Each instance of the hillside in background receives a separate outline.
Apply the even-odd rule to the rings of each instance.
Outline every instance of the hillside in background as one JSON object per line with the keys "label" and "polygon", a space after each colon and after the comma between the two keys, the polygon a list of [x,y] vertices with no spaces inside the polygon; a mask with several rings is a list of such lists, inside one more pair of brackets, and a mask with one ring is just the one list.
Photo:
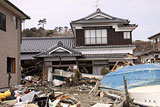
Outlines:
{"label": "hillside in background", "polygon": [[45,29],[41,27],[37,29],[36,27],[24,29],[22,32],[22,36],[25,37],[45,37],[60,36],[69,36],[73,35],[71,29],[70,29],[66,26],[64,27],[56,27],[52,30],[45,30]]}

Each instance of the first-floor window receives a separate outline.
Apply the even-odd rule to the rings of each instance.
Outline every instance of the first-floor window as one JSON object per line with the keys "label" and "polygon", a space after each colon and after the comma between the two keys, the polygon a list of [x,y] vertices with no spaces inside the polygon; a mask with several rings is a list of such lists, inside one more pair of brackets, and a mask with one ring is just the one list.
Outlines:
{"label": "first-floor window", "polygon": [[107,44],[107,29],[102,29],[98,30],[100,29],[96,30],[95,29],[93,30],[85,30],[85,44]]}
{"label": "first-floor window", "polygon": [[15,58],[13,58],[7,57],[7,72],[10,73],[15,73],[16,65],[16,63]]}
{"label": "first-floor window", "polygon": [[124,39],[130,39],[130,32],[123,32]]}

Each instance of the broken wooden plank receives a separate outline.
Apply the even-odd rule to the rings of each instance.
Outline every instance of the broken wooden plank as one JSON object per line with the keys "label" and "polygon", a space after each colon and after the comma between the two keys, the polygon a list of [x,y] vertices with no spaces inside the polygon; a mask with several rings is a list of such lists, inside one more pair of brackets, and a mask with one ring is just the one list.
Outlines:
{"label": "broken wooden plank", "polygon": [[120,61],[116,61],[115,65],[114,66],[111,71],[112,72],[115,70],[119,62]]}

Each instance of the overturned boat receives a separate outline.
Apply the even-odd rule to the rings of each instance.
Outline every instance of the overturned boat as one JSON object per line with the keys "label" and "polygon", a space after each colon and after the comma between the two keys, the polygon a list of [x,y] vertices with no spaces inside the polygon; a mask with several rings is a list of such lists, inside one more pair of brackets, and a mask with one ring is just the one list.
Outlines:
{"label": "overturned boat", "polygon": [[145,106],[153,106],[160,107],[160,64],[156,63],[158,64],[153,63],[155,64],[144,64],[131,66],[120,68],[119,69],[109,73],[110,74],[105,75],[103,79],[99,82],[102,84],[98,87],[107,94],[113,97],[120,98],[118,97],[123,96],[124,90],[123,76],[125,76],[125,78],[127,82],[128,89],[130,97],[133,98],[135,103]]}

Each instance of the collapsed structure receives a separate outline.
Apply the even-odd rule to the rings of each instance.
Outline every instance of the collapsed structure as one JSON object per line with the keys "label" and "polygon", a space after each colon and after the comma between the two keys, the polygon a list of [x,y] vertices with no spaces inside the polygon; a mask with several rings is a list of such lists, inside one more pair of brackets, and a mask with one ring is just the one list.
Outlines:
{"label": "collapsed structure", "polygon": [[147,38],[152,41],[153,49],[146,51],[139,55],[138,56],[140,60],[141,58],[141,62],[144,63],[151,63],[160,62],[160,33],[158,33],[149,37]]}
{"label": "collapsed structure", "polygon": [[65,70],[69,67],[74,68],[79,68],[80,71],[92,74],[100,74],[100,70],[104,67],[109,67],[107,68],[112,69],[117,60],[121,63],[125,61],[132,63],[136,57],[132,56],[134,47],[132,44],[132,31],[138,26],[134,24],[130,24],[130,20],[114,17],[103,12],[98,8],[95,12],[86,17],[73,21],[70,23],[74,36],[70,37],[35,37],[31,37],[23,38],[22,40],[21,57],[22,65],[30,61],[36,61],[34,60],[42,61],[43,69],[43,77],[46,78],[51,75],[51,73],[54,69],[59,68]]}

